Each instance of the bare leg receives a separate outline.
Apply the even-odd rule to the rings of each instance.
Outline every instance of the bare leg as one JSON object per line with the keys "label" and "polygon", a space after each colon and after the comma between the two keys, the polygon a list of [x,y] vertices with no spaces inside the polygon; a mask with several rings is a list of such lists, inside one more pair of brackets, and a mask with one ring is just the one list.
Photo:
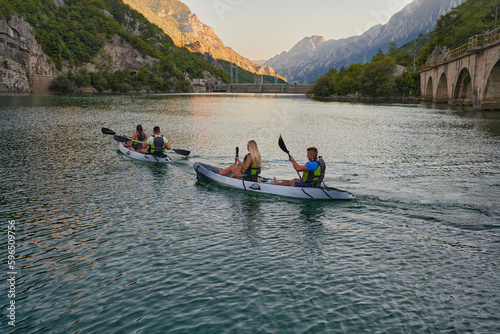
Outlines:
{"label": "bare leg", "polygon": [[231,174],[232,174],[232,170],[234,166],[234,164],[224,169],[219,170],[218,174],[220,175],[227,176]]}
{"label": "bare leg", "polygon": [[281,182],[280,182],[275,178],[277,177],[273,177],[274,183],[275,185],[288,186],[294,186],[295,184],[295,182],[299,182],[300,180],[296,178],[297,179],[289,180],[285,180]]}
{"label": "bare leg", "polygon": [[132,147],[130,149],[133,151],[140,153],[148,153],[147,150],[146,150],[142,148],[140,148],[137,150]]}
{"label": "bare leg", "polygon": [[242,173],[238,165],[236,164],[234,164],[229,167],[218,172],[219,175],[227,176],[231,174],[233,174],[236,178],[241,179],[243,174]]}

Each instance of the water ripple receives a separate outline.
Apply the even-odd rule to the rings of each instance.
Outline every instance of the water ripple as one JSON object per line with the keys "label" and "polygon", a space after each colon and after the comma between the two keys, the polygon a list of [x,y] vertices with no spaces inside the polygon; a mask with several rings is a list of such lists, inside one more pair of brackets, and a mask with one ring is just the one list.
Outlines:
{"label": "water ripple", "polygon": [[[25,133],[14,149],[5,151],[1,158],[0,208],[3,219],[15,219],[18,227],[16,298],[16,328],[8,328],[6,316],[0,323],[7,333],[139,333],[372,332],[381,333],[460,332],[497,332],[500,328],[498,287],[500,246],[498,198],[498,118],[431,110],[416,106],[392,106],[343,103],[318,103],[301,97],[144,95],[136,96],[60,96],[1,99],[2,121],[0,135],[5,142],[12,133]],[[348,202],[299,201],[226,189],[197,179],[191,164],[196,160],[223,167],[232,163],[235,145],[243,148],[248,139],[257,139],[264,160],[266,176],[289,178],[297,176],[274,139],[280,131],[297,160],[305,160],[305,146],[316,145],[329,164],[326,183],[355,192],[356,200]],[[129,135],[139,120],[147,129],[159,124],[176,147],[193,150],[193,155],[162,167],[133,161],[118,152],[111,139],[98,131],[103,125]],[[304,120],[304,112],[315,116]]]}

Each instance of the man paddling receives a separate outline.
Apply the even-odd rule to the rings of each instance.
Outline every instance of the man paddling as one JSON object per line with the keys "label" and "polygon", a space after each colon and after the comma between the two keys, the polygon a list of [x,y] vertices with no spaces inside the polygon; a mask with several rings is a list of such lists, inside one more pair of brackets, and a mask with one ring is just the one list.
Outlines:
{"label": "man paddling", "polygon": [[148,140],[143,142],[143,152],[152,154],[156,156],[162,156],[165,149],[170,150],[171,147],[167,140],[164,136],[160,134],[160,127],[156,125],[153,129],[153,135],[147,139]]}
{"label": "man paddling", "polygon": [[318,161],[318,150],[314,147],[308,147],[307,150],[307,158],[310,161],[303,166],[299,165],[291,155],[288,160],[291,161],[295,170],[298,172],[303,172],[302,179],[296,178],[291,180],[287,180],[280,182],[274,177],[274,185],[302,187],[315,186],[317,182],[322,180],[321,176],[325,175],[324,174],[324,168],[321,167]]}

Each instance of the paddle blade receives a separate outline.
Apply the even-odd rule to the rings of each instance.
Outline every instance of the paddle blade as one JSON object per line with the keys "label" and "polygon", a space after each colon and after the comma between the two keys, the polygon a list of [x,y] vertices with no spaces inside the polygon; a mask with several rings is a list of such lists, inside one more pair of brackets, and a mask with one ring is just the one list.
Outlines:
{"label": "paddle blade", "polygon": [[103,134],[114,135],[117,133],[112,130],[108,128],[103,127],[102,126],[101,131]]}
{"label": "paddle blade", "polygon": [[171,149],[178,154],[186,156],[190,154],[190,151],[186,150],[178,149]]}
{"label": "paddle blade", "polygon": [[235,156],[238,157],[239,155],[239,147],[236,147],[236,151]]}
{"label": "paddle blade", "polygon": [[278,141],[279,146],[283,151],[289,155],[290,155],[288,150],[283,140],[281,134]]}
{"label": "paddle blade", "polygon": [[114,134],[113,139],[116,141],[125,143],[123,142],[128,142],[131,140],[123,136],[115,135]]}

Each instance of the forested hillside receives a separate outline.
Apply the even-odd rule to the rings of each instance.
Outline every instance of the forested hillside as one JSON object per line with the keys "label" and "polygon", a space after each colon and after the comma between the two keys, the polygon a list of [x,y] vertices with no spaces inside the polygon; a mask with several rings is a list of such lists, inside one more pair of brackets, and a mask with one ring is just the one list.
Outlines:
{"label": "forested hillside", "polygon": [[[313,87],[309,93],[315,97],[344,96],[351,98],[355,97],[378,98],[415,97],[419,95],[419,83],[418,74],[413,66],[413,58],[407,53],[402,53],[395,43],[389,44],[389,51],[386,55],[381,51],[371,59],[370,63],[364,64],[351,64],[349,67],[338,70],[332,69],[322,76],[317,79]],[[397,73],[398,65],[405,70]]]}
{"label": "forested hillside", "polygon": [[435,29],[430,33],[427,44],[421,49],[417,64],[421,65],[424,64],[434,48],[438,46],[446,47],[451,50],[468,42],[469,38],[475,35],[482,34],[495,28],[495,22],[496,8],[500,7],[500,3],[496,0],[468,0],[447,14],[442,16],[437,20]]}
{"label": "forested hillside", "polygon": [[[189,87],[184,72],[192,78],[202,78],[205,70],[225,81],[229,80],[226,72],[214,67],[193,54],[175,46],[171,38],[160,29],[146,20],[143,16],[119,0],[64,0],[64,5],[56,5],[53,1],[29,0],[0,0],[0,19],[6,19],[15,14],[22,16],[32,27],[36,38],[43,50],[55,64],[58,70],[76,70],[80,75],[68,71],[62,83],[55,82],[55,88],[72,89],[67,87],[68,80],[79,86],[91,85],[99,90],[118,90],[187,91]],[[158,60],[154,64],[141,70],[141,76],[133,76],[125,70],[118,73],[110,73],[106,57],[97,57],[102,51],[105,43],[112,41],[113,36],[118,36],[144,55]],[[89,73],[81,66],[93,62],[100,70],[95,73]],[[75,76],[79,76],[79,80],[74,80]]]}
{"label": "forested hillside", "polygon": [[[495,22],[496,6],[500,7],[496,0],[468,0],[447,14],[438,18],[435,29],[427,35],[422,34],[415,39],[398,48],[393,41],[389,46],[389,51],[385,54],[380,51],[368,64],[353,64],[338,71],[333,69],[318,78],[310,92],[314,97],[343,96],[351,96],[373,98],[395,98],[418,97],[420,93],[419,83],[420,79],[417,68],[424,64],[435,47],[439,46],[453,49],[467,42],[470,37],[490,31],[494,28]],[[403,66],[405,70],[401,73],[397,73],[397,65]]]}

